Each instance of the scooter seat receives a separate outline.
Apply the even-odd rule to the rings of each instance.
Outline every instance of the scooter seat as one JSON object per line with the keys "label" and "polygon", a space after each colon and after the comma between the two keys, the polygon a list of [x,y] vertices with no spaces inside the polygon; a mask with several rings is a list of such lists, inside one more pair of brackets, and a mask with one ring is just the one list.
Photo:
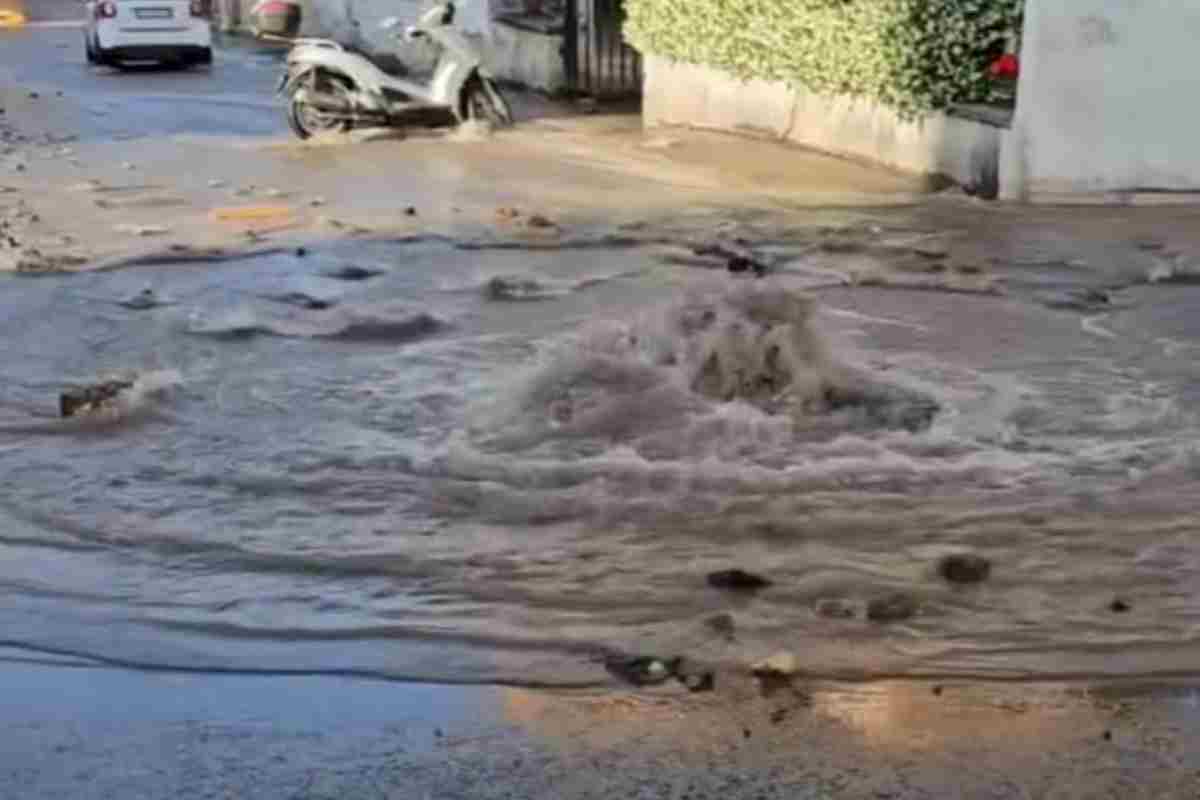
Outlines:
{"label": "scooter seat", "polygon": [[403,64],[396,56],[378,51],[372,52],[358,46],[347,46],[343,48],[348,52],[362,57],[383,72],[394,77],[403,77],[408,71]]}

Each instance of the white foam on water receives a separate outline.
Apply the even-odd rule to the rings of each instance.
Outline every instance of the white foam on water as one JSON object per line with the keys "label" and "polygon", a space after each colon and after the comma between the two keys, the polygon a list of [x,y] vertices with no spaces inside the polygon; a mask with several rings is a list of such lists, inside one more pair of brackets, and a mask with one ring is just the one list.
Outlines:
{"label": "white foam on water", "polygon": [[446,137],[448,141],[459,143],[475,143],[489,140],[493,135],[492,125],[485,120],[474,119],[463,122],[459,125]]}
{"label": "white foam on water", "polygon": [[1019,452],[1005,448],[1012,410],[1024,402],[1026,391],[1014,382],[976,378],[942,385],[900,366],[878,374],[846,357],[854,350],[834,348],[817,330],[817,304],[810,296],[765,281],[692,291],[677,302],[628,320],[589,324],[570,337],[549,343],[533,366],[501,383],[493,397],[472,407],[469,427],[453,437],[441,466],[449,479],[463,481],[478,503],[506,508],[504,518],[516,522],[524,512],[558,517],[677,505],[718,509],[738,497],[853,490],[886,493],[942,490],[953,485],[991,489],[1017,486],[1063,458],[1055,454]]}

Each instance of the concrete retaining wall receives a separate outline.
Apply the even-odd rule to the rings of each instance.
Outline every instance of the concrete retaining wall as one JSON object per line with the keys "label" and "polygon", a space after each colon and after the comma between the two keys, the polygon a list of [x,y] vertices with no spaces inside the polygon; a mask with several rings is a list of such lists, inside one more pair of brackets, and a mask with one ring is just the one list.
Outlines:
{"label": "concrete retaining wall", "polygon": [[1200,103],[1200,72],[1196,68],[1196,43],[1200,41],[1200,5],[1193,0],[1156,0],[1152,3],[1121,0],[1027,0],[1018,106],[1012,129],[1017,144],[1006,160],[1006,193],[1014,198],[1043,199],[1130,194],[1151,191],[1200,191]]}
{"label": "concrete retaining wall", "polygon": [[918,122],[906,122],[890,109],[865,101],[839,97],[827,98],[777,82],[757,80],[743,81],[713,68],[680,63],[647,54],[644,59],[645,81],[643,107],[646,126],[677,125],[723,130],[755,132],[838,155],[865,160],[907,172],[944,176],[989,195],[995,191],[1002,141],[1008,131],[975,121],[937,114]]}

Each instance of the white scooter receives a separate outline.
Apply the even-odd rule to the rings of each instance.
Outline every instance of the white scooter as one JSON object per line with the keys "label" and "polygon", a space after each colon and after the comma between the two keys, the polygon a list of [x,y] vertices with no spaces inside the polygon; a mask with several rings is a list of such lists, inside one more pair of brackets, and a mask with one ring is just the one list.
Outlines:
{"label": "white scooter", "polygon": [[296,39],[287,59],[287,71],[280,81],[279,92],[288,96],[288,123],[295,134],[303,140],[321,132],[346,132],[356,126],[399,125],[405,116],[443,113],[458,122],[479,119],[501,128],[512,124],[511,109],[483,66],[481,55],[468,39],[451,27],[456,10],[452,0],[437,4],[422,15],[417,24],[398,33],[402,23],[396,18],[385,19],[379,27],[411,41],[426,37],[440,47],[439,59],[428,85],[422,85],[388,73],[362,52],[327,39]]}

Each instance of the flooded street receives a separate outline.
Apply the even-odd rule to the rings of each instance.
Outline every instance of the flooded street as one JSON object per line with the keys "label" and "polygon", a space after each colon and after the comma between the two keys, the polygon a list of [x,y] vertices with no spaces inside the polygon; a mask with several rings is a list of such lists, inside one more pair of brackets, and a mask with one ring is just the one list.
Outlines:
{"label": "flooded street", "polygon": [[[768,142],[695,131],[642,132],[637,114],[516,95],[517,127],[294,143],[272,88],[281,52],[227,39],[211,71],[87,69],[77,29],[59,24],[0,35],[0,258],[0,580],[0,707],[22,733],[0,745],[0,797],[189,797],[954,797],[1193,797],[1200,645],[1199,440],[1200,242],[1195,208],[1034,208],[979,202],[952,190],[930,195],[924,182]],[[96,412],[62,418],[61,395],[111,380],[120,393]],[[961,553],[986,558],[985,580],[952,582],[939,564]],[[750,665],[782,652],[796,679],[773,689]],[[666,681],[664,664],[694,668],[707,684]],[[713,574],[747,570],[742,591]]]}
{"label": "flooded street", "polygon": [[[947,290],[955,276],[933,271],[935,284],[832,286],[830,276],[913,243],[912,215],[834,228],[725,223],[730,236],[776,266],[762,280],[687,262],[683,231],[637,232],[624,241],[586,236],[554,246],[437,237],[347,242],[218,263],[9,280],[0,301],[8,382],[2,411],[5,631],[11,649],[60,653],[108,663],[200,669],[341,672],[427,680],[568,686],[610,682],[595,656],[610,652],[676,653],[732,666],[781,648],[802,652],[804,670],[818,676],[1100,677],[1191,674],[1196,654],[1194,503],[1197,328],[1186,313],[1200,289],[1177,281],[1151,285],[1120,258],[1113,271],[1016,264],[989,277],[1011,292]],[[56,420],[59,389],[110,374],[137,380],[122,405],[102,419]],[[935,574],[937,558],[965,548],[993,559],[993,579],[981,587],[952,587]],[[775,585],[749,599],[706,586],[705,574],[734,565],[768,575]],[[913,594],[921,608],[912,620],[885,626],[863,619],[866,602],[894,590]],[[1123,272],[1130,287],[1112,294],[1104,314],[1062,306]],[[827,619],[815,610],[829,599],[850,603],[856,619]],[[727,611],[737,625],[734,642],[713,631],[706,620]],[[160,305],[147,309],[121,305],[148,286]]]}

